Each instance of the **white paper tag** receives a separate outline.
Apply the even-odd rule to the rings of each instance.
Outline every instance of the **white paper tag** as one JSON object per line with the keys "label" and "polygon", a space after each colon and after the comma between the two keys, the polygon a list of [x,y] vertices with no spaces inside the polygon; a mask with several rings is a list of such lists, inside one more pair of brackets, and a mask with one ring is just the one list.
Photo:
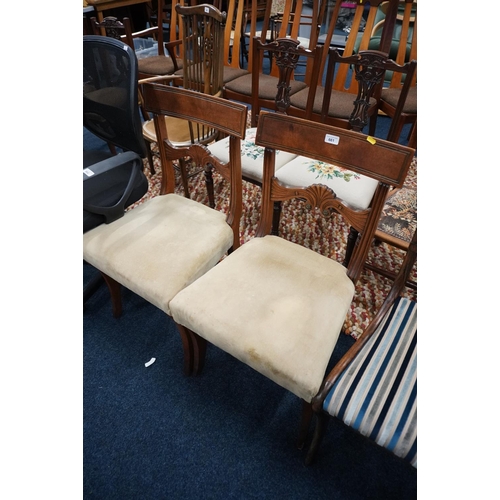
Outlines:
{"label": "white paper tag", "polygon": [[339,144],[339,137],[334,135],[328,134],[326,134],[325,137],[325,142],[330,144],[337,145]]}
{"label": "white paper tag", "polygon": [[94,174],[94,173],[91,169],[87,168],[86,167],[83,171],[83,173],[89,177],[93,176]]}
{"label": "white paper tag", "polygon": [[209,8],[207,7],[204,8],[205,13],[209,14],[207,13],[209,13]]}

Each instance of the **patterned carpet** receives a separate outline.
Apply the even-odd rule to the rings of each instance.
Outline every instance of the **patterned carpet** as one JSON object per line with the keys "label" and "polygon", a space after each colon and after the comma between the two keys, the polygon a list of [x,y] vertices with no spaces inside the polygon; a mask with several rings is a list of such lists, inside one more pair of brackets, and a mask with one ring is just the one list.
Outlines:
{"label": "patterned carpet", "polygon": [[[297,243],[342,262],[349,228],[338,214],[329,219],[316,215],[305,207],[304,203],[299,200],[293,200],[283,204],[280,231],[280,235],[286,239]],[[366,269],[356,287],[355,296],[344,326],[344,332],[356,338],[362,333],[375,313],[381,305],[391,286],[392,281]],[[243,214],[240,226],[241,242],[243,243],[254,237],[259,218],[260,198],[260,187],[243,181]],[[368,261],[375,265],[394,272],[398,270],[404,256],[404,251],[382,243],[371,247]],[[208,199],[205,187],[203,173],[190,172],[189,186],[191,198],[208,205]],[[159,159],[155,157],[155,175],[151,175],[146,159],[144,168],[150,184],[148,193],[140,202],[159,194],[161,181],[161,170]],[[221,177],[214,173],[214,186],[217,208],[225,211],[225,203],[228,187]],[[416,210],[416,190],[417,162],[415,156],[405,184],[415,195],[409,202],[406,198],[403,202],[413,204]],[[176,193],[183,195],[182,184],[179,177],[176,184]],[[406,293],[409,298],[416,298],[416,291],[407,289]],[[416,265],[411,279],[416,282]]]}

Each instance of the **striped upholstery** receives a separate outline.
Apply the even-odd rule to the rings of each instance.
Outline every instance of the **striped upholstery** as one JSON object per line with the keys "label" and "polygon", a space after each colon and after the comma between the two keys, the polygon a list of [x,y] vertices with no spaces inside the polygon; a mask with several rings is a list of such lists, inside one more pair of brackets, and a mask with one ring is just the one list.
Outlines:
{"label": "striped upholstery", "polygon": [[324,401],[323,408],[327,413],[338,418],[365,436],[417,467],[417,303],[400,297],[385,317],[382,323],[354,360],[340,376],[331,389]]}

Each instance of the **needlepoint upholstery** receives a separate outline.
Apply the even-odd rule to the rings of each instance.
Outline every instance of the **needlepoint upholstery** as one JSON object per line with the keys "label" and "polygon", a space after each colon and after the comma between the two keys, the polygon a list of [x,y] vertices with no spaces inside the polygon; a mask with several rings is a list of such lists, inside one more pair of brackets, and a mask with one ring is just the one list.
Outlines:
{"label": "needlepoint upholstery", "polygon": [[406,298],[399,297],[387,314],[378,329],[363,348],[359,354],[333,385],[323,403],[323,408],[327,413],[340,419],[359,432],[417,467],[417,303]]}
{"label": "needlepoint upholstery", "polygon": [[181,290],[216,264],[233,244],[233,233],[226,221],[226,215],[187,198],[174,194],[168,194],[155,197],[127,212],[126,216],[110,224],[104,224],[83,235],[84,260],[170,315],[169,301]]}
{"label": "needlepoint upholstery", "polygon": [[[324,378],[326,368],[350,306],[354,292],[354,285],[348,277],[344,266],[311,250],[278,237],[269,235],[250,240],[232,253],[219,264],[179,293],[169,304],[174,320],[293,393],[308,402],[316,395]],[[276,359],[280,359],[280,369],[276,368]]]}
{"label": "needlepoint upholstery", "polygon": [[371,178],[328,163],[302,156],[298,156],[283,166],[275,173],[280,182],[286,185],[299,186],[307,186],[320,183],[325,185],[333,190],[339,198],[354,209],[363,210],[369,207],[378,184],[377,180]]}
{"label": "needlepoint upholstery", "polygon": [[[264,148],[255,144],[255,140],[257,128],[253,127],[246,130],[245,139],[241,141],[241,153],[242,173],[244,178],[253,180],[260,183],[262,181],[263,169]],[[208,146],[212,154],[224,162],[229,161],[229,138],[225,138]],[[275,170],[278,171],[284,165],[298,156],[295,154],[282,151],[276,151],[276,159]]]}

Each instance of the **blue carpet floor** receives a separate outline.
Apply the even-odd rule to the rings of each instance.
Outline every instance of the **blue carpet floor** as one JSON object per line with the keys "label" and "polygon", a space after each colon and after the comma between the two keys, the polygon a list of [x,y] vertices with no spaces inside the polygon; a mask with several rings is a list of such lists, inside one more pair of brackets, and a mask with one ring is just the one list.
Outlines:
{"label": "blue carpet floor", "polygon": [[[301,406],[296,397],[217,348],[210,346],[203,375],[196,377],[183,376],[181,341],[174,325],[164,313],[129,291],[124,290],[124,313],[119,320],[112,317],[110,300],[106,287],[101,287],[84,306],[83,319],[84,380],[83,397],[84,416],[83,497],[101,499],[314,499],[416,499],[416,470],[385,450],[364,439],[339,422],[332,421],[315,463],[307,468],[303,463],[304,453],[295,447]],[[354,342],[349,336],[341,335],[332,363]],[[84,284],[96,271],[84,265]],[[147,368],[144,364],[154,357],[156,361]]]}

